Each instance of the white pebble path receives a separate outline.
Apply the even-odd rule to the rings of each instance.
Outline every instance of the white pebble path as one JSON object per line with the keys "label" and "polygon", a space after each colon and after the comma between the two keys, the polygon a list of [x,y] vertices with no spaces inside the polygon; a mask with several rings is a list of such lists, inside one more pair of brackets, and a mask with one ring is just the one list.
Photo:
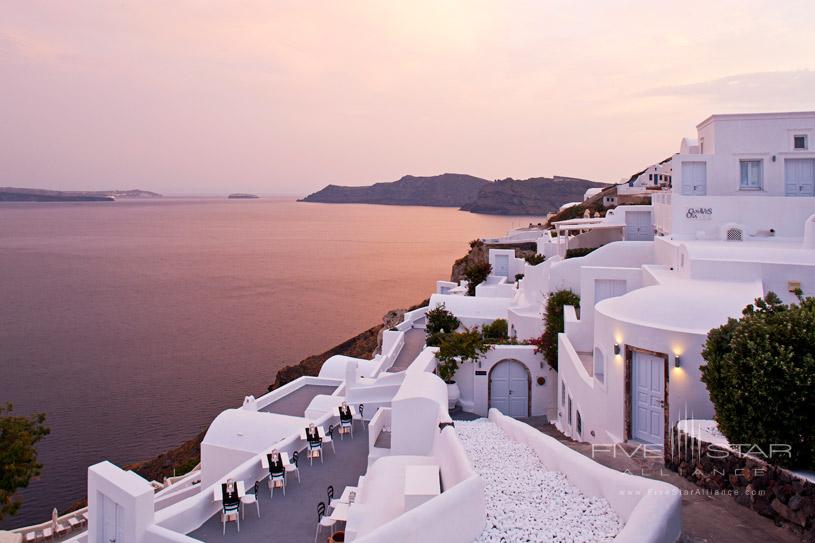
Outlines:
{"label": "white pebble path", "polygon": [[584,543],[612,541],[622,528],[622,523],[604,498],[584,496],[561,472],[547,471],[531,448],[511,440],[499,427],[485,419],[473,421],[455,421],[455,428],[475,470],[485,482],[487,518],[486,527],[477,541],[487,543],[542,542]]}

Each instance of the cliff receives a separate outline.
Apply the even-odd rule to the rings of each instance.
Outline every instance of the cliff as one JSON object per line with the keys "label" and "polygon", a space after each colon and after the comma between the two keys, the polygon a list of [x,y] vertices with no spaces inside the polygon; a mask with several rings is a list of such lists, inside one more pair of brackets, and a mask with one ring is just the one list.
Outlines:
{"label": "cliff", "polygon": [[113,201],[118,198],[145,198],[162,197],[157,193],[135,189],[129,190],[91,191],[63,191],[9,187],[0,187],[0,201],[21,202],[65,202],[88,201]]}
{"label": "cliff", "polygon": [[441,175],[424,177],[406,176],[394,182],[381,182],[370,186],[354,187],[331,185],[300,200],[304,202],[381,204],[390,205],[412,205],[450,207],[459,207],[475,199],[480,190],[491,182],[470,175],[446,173]]}
{"label": "cliff", "polygon": [[506,179],[490,183],[480,190],[475,200],[462,206],[462,210],[477,213],[504,215],[545,215],[550,212],[558,210],[561,205],[574,201],[582,201],[585,191],[590,188],[609,186],[606,184],[580,179],[555,176],[551,178],[532,178],[524,180]]}

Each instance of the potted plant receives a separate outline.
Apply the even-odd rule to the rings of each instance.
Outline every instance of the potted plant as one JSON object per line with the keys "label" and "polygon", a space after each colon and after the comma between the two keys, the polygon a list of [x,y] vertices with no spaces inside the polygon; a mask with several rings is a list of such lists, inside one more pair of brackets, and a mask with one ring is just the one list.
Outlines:
{"label": "potted plant", "polygon": [[453,409],[460,398],[460,390],[454,379],[460,364],[467,362],[476,362],[493,347],[485,343],[483,336],[478,329],[466,329],[465,331],[446,335],[441,339],[436,357],[437,361],[437,374],[447,383],[448,397],[448,409]]}

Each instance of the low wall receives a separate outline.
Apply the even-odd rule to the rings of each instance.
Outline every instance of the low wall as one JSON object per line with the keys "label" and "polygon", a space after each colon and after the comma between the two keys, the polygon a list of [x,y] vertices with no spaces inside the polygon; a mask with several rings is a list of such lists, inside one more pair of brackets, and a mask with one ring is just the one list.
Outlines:
{"label": "low wall", "polygon": [[[453,428],[447,427],[437,436],[433,454],[428,460],[438,462],[443,489],[441,494],[413,509],[403,513],[359,538],[354,539],[355,543],[422,543],[426,542],[471,543],[482,533],[486,523],[486,506],[483,480],[476,474]],[[401,457],[389,457],[390,462],[398,462]]]}
{"label": "low wall", "polygon": [[615,512],[624,521],[624,528],[613,540],[622,543],[675,543],[681,535],[681,497],[679,489],[669,484],[617,471],[599,464],[524,423],[505,416],[495,409],[490,409],[489,420],[495,423],[512,439],[533,449],[547,469],[563,473],[571,483],[587,495],[601,497],[607,500]]}
{"label": "low wall", "polygon": [[761,459],[743,454],[721,443],[712,443],[685,432],[683,423],[691,421],[681,421],[672,430],[671,449],[666,451],[665,465],[688,480],[703,488],[714,491],[726,491],[732,494],[736,502],[791,529],[798,534],[806,534],[811,537],[815,536],[815,483],[792,472],[769,464]]}

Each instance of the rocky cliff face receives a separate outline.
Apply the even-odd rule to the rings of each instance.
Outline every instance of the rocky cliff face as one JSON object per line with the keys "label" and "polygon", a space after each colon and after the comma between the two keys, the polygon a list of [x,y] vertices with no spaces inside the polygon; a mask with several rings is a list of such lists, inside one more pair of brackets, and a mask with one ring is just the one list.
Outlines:
{"label": "rocky cliff face", "polygon": [[550,212],[558,210],[561,205],[574,201],[582,201],[585,191],[590,188],[609,186],[605,184],[581,179],[556,176],[552,178],[532,178],[524,180],[507,179],[496,181],[485,186],[478,194],[477,198],[470,203],[463,205],[461,209],[469,212],[503,215],[545,215]]}
{"label": "rocky cliff face", "polygon": [[479,192],[489,181],[472,176],[460,174],[445,173],[441,175],[425,177],[404,176],[397,181],[361,187],[351,187],[331,185],[300,200],[306,202],[341,203],[359,203],[397,205],[413,205],[451,207],[459,207],[473,200]]}

